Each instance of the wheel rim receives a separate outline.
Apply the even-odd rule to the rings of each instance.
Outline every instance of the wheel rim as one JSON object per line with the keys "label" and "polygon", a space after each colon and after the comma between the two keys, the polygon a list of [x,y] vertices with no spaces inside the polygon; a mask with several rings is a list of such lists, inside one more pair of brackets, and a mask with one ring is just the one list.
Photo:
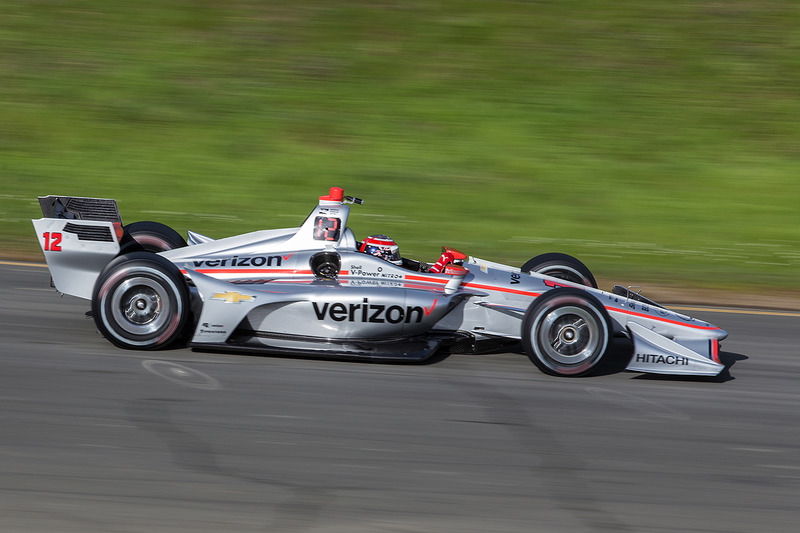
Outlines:
{"label": "wheel rim", "polygon": [[152,334],[160,330],[170,319],[170,301],[169,294],[163,285],[152,279],[145,277],[134,277],[124,281],[114,290],[110,304],[110,311],[114,322],[122,329],[130,334],[143,336]]}
{"label": "wheel rim", "polygon": [[550,360],[558,364],[573,367],[595,359],[601,348],[601,331],[597,319],[588,311],[580,307],[572,306],[565,306],[553,310],[547,313],[534,325],[538,348],[542,350],[546,360]]}
{"label": "wheel rim", "polygon": [[537,270],[538,273],[579,284],[590,286],[593,284],[582,274],[576,270],[566,266],[561,265],[558,266]]}

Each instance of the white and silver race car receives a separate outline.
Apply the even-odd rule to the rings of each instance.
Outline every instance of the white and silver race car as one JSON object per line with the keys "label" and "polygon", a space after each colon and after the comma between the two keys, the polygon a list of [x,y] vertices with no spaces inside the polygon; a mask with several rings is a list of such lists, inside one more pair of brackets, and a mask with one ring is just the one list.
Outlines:
{"label": "white and silver race car", "polygon": [[244,350],[280,354],[372,360],[423,361],[441,349],[459,353],[484,351],[518,343],[535,365],[548,374],[579,377],[597,369],[616,334],[630,337],[634,349],[626,369],[651,373],[714,376],[726,368],[719,360],[719,344],[728,334],[717,326],[679,314],[618,285],[610,292],[599,290],[589,269],[574,257],[554,252],[535,257],[519,268],[471,257],[446,247],[435,267],[403,257],[392,262],[362,251],[364,247],[347,225],[351,205],[363,203],[336,186],[323,196],[300,227],[259,231],[215,240],[190,231],[187,240],[169,227],[155,222],[138,222],[123,226],[115,200],[61,196],[39,197],[44,217],[32,221],[57,291],[91,301],[91,313],[102,336],[121,348],[151,350],[186,341],[193,347],[214,350]]}

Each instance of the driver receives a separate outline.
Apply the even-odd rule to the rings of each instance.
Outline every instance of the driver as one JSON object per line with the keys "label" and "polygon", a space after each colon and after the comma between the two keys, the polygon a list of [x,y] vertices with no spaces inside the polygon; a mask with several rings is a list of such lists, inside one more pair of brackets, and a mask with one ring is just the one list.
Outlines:
{"label": "driver", "polygon": [[367,236],[361,243],[358,249],[361,252],[378,257],[401,267],[403,262],[399,254],[399,247],[394,240],[383,234]]}
{"label": "driver", "polygon": [[360,252],[378,257],[399,266],[404,266],[413,270],[417,270],[421,272],[440,273],[444,272],[447,265],[451,264],[462,265],[466,255],[450,247],[443,247],[441,256],[437,262],[432,265],[422,262],[415,261],[402,258],[399,254],[399,247],[394,240],[383,234],[367,236],[358,246]]}

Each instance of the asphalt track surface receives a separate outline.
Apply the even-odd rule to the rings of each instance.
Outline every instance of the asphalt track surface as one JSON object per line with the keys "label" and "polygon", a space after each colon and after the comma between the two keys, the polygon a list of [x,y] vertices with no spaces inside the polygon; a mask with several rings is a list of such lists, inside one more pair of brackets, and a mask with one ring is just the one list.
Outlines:
{"label": "asphalt track surface", "polygon": [[[56,294],[43,267],[0,264],[0,321],[3,335],[0,381],[0,530],[15,532],[587,532],[795,532],[800,513],[800,314],[714,310],[685,311],[730,331],[721,356],[730,367],[719,379],[650,377],[611,368],[601,375],[573,380],[544,376],[521,354],[455,355],[424,365],[372,364],[196,352],[186,349],[142,353],[117,349],[97,334],[93,322],[84,317],[88,302]],[[613,354],[624,358],[626,345],[618,342]]]}

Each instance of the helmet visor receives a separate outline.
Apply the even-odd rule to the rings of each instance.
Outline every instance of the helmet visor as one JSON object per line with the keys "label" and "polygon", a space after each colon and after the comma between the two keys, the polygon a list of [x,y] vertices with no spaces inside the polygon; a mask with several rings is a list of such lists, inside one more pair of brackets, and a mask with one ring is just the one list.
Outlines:
{"label": "helmet visor", "polygon": [[379,257],[387,261],[398,263],[400,260],[399,251],[399,247],[395,246],[389,247],[384,247],[371,245],[367,245],[364,251],[368,254]]}

